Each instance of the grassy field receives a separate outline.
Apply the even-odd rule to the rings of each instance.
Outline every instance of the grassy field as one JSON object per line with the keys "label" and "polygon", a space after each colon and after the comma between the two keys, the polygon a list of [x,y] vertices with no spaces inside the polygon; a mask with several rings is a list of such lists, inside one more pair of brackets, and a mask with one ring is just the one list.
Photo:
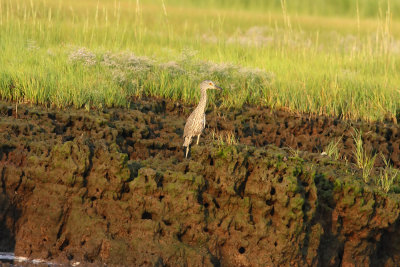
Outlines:
{"label": "grassy field", "polygon": [[197,86],[202,79],[212,79],[226,90],[211,97],[223,107],[239,107],[246,104],[283,108],[296,112],[307,112],[340,116],[344,118],[372,120],[395,119],[400,116],[400,12],[400,4],[393,1],[352,0],[330,1],[283,1],[237,0],[233,2],[212,0],[204,1],[155,0],[141,1],[88,0],[52,1],[0,0],[0,97],[9,100],[61,107],[96,108],[116,106],[128,106],[132,96],[144,95],[165,97],[195,103],[199,96]]}

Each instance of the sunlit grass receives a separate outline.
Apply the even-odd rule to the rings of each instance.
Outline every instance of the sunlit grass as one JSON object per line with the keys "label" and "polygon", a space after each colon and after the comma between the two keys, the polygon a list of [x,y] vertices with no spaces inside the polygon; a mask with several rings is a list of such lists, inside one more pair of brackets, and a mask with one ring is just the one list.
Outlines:
{"label": "sunlit grass", "polygon": [[[224,107],[239,107],[244,104],[261,105],[277,108],[285,107],[295,112],[307,112],[332,115],[355,119],[380,120],[388,118],[396,121],[400,109],[399,66],[400,44],[395,33],[400,31],[400,24],[390,13],[398,7],[396,2],[389,11],[385,0],[380,5],[381,9],[375,15],[366,10],[374,3],[364,0],[359,2],[359,16],[350,16],[343,8],[342,17],[335,16],[323,17],[324,13],[312,12],[306,8],[300,12],[293,13],[294,0],[282,9],[283,1],[269,9],[240,8],[224,7],[223,2],[216,7],[206,8],[202,5],[192,2],[186,7],[179,6],[179,1],[120,1],[32,1],[20,0],[10,1],[0,0],[0,97],[9,100],[61,107],[93,107],[128,106],[132,96],[149,95],[181,100],[192,103],[199,98],[197,86],[202,79],[213,79],[226,90],[210,99]],[[249,1],[254,5],[258,1]]]}
{"label": "sunlit grass", "polygon": [[340,143],[341,139],[339,138],[335,140],[331,140],[325,148],[323,153],[324,153],[329,157],[335,160],[339,160],[340,157],[339,148]]}
{"label": "sunlit grass", "polygon": [[380,155],[384,164],[384,167],[380,169],[379,176],[375,178],[377,184],[384,192],[388,193],[392,188],[394,183],[398,181],[399,171],[399,170],[394,168],[390,163],[388,159],[387,161],[386,159],[382,153]]}
{"label": "sunlit grass", "polygon": [[[377,15],[380,9],[386,9],[387,1],[381,0],[271,0],[267,1],[263,0],[204,0],[200,1],[196,0],[170,0],[167,2],[178,6],[184,4],[186,5],[206,7],[214,6],[222,8],[254,10],[262,10],[266,12],[271,11],[280,11],[282,3],[286,5],[288,11],[294,14],[300,14],[338,16],[354,17],[358,8],[358,12],[361,17],[373,17]],[[399,15],[400,9],[400,2],[392,0],[390,1],[392,12]]]}
{"label": "sunlit grass", "polygon": [[361,170],[362,170],[362,175],[363,179],[366,183],[370,181],[370,177],[372,174],[377,154],[373,155],[368,151],[366,151],[363,145],[362,134],[361,130],[356,130],[358,129],[353,128],[354,133],[353,138],[355,146],[355,151],[354,149],[353,154],[356,166]]}

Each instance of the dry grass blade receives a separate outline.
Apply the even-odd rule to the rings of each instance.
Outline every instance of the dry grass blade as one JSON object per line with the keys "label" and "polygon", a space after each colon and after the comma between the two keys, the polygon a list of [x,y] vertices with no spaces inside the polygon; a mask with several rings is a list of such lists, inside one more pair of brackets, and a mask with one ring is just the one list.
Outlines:
{"label": "dry grass blade", "polygon": [[221,132],[213,130],[212,129],[211,134],[212,140],[216,142],[220,146],[225,146],[238,145],[239,143],[234,133],[235,132],[229,131]]}

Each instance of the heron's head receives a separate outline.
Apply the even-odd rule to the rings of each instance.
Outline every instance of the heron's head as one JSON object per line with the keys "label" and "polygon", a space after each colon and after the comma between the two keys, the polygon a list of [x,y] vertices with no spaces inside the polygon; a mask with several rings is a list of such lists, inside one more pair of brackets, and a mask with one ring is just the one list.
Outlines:
{"label": "heron's head", "polygon": [[209,80],[206,80],[204,81],[200,84],[200,87],[202,91],[205,90],[210,89],[221,90],[222,88],[214,84],[215,83]]}

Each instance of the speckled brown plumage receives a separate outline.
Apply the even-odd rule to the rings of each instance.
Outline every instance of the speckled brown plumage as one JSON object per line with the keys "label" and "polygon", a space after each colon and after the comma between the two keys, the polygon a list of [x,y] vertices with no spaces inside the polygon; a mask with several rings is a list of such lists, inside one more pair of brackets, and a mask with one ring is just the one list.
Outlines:
{"label": "speckled brown plumage", "polygon": [[186,149],[185,157],[187,158],[189,149],[191,142],[192,137],[197,136],[197,144],[199,143],[199,139],[201,134],[205,127],[206,121],[205,114],[205,110],[207,102],[207,89],[215,89],[220,90],[221,88],[215,85],[212,81],[206,80],[200,84],[201,93],[201,97],[198,105],[194,111],[190,115],[187,120],[185,125],[183,137],[184,137],[184,141],[183,145]]}

